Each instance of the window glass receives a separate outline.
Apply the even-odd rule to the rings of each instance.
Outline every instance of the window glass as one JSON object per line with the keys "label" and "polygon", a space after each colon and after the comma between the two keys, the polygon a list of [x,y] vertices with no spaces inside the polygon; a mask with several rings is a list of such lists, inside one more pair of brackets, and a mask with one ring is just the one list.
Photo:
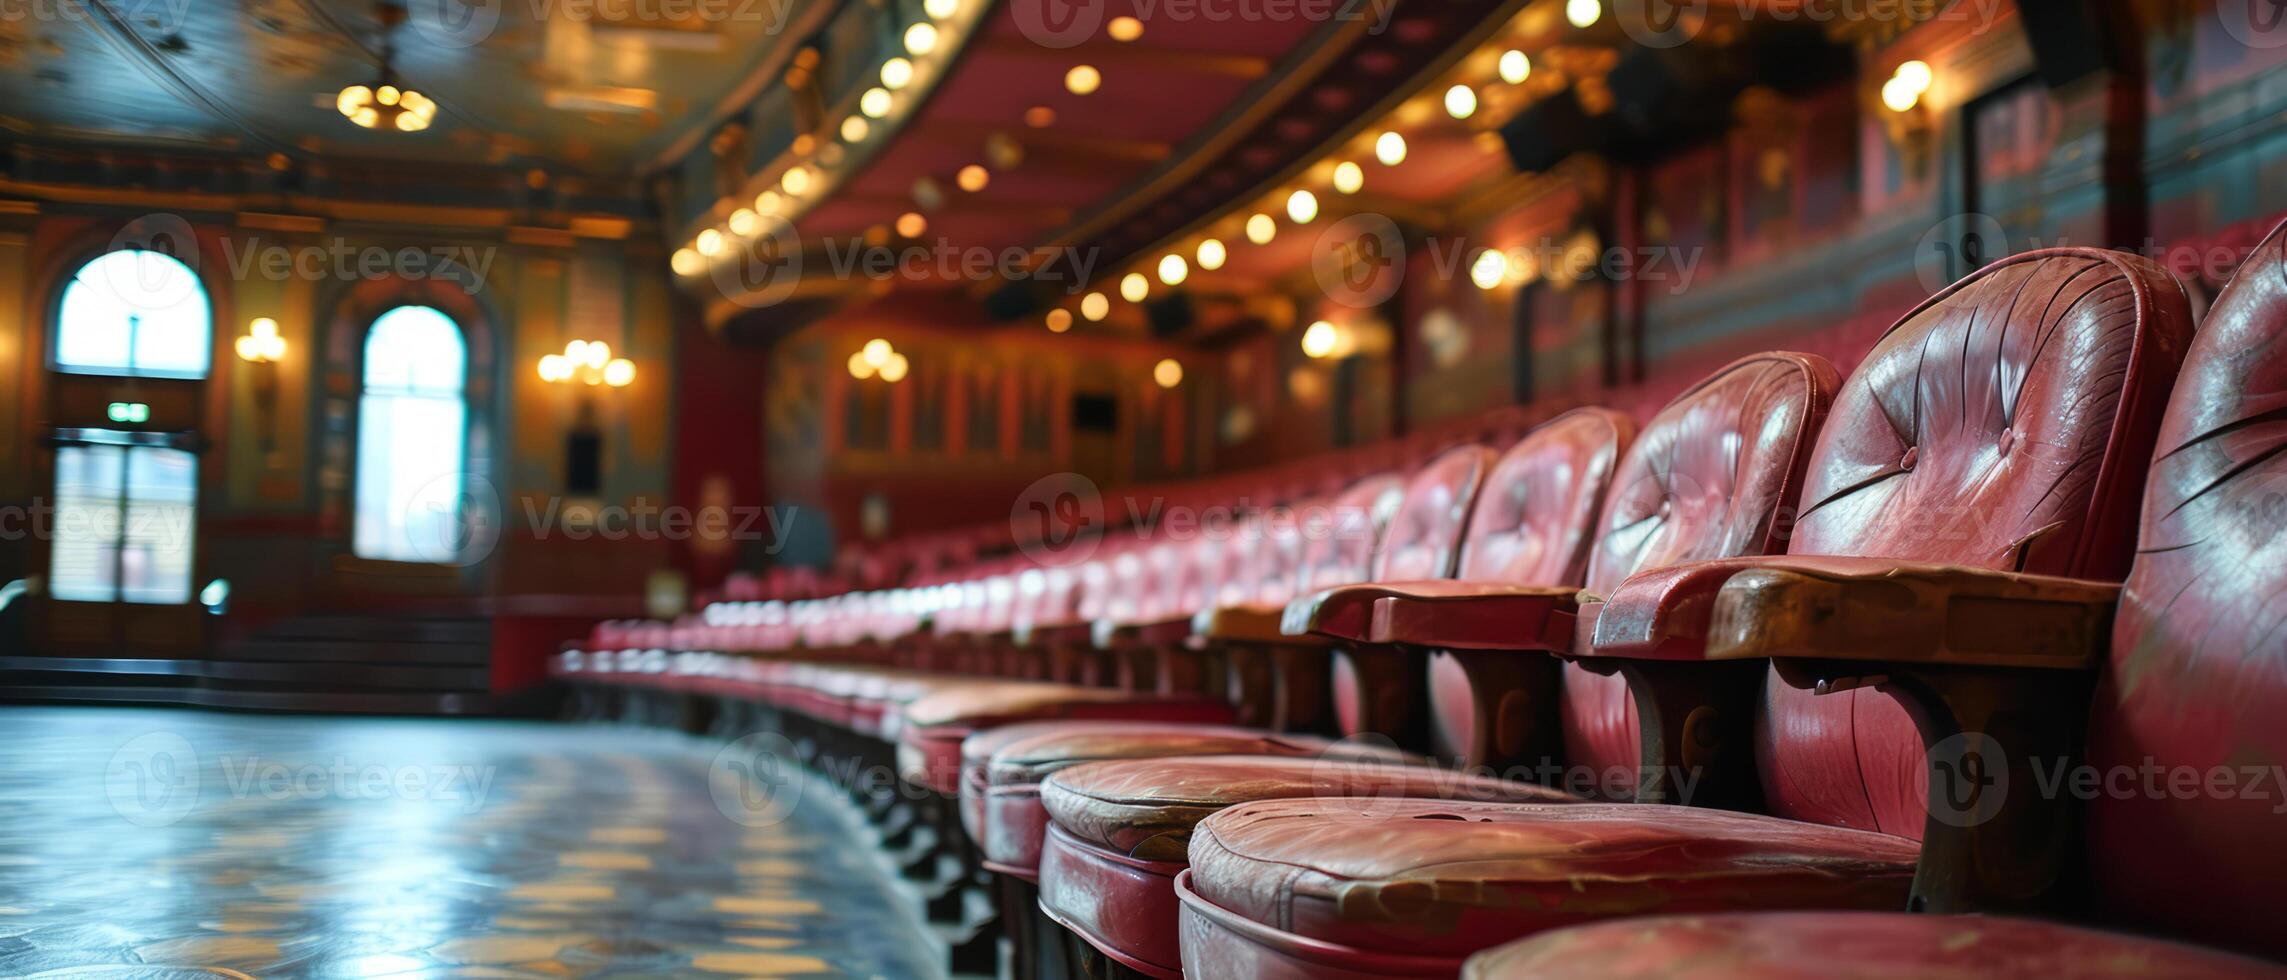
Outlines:
{"label": "window glass", "polygon": [[203,379],[209,371],[212,340],[212,316],[208,295],[194,272],[180,260],[156,251],[130,249],[108,253],[84,264],[64,287],[57,317],[55,367],[68,372]]}
{"label": "window glass", "polygon": [[429,307],[407,306],[390,311],[375,321],[365,348],[364,387],[360,402],[353,552],[362,558],[446,564],[459,558],[464,538],[460,503],[465,483],[466,345],[458,326],[442,313]]}

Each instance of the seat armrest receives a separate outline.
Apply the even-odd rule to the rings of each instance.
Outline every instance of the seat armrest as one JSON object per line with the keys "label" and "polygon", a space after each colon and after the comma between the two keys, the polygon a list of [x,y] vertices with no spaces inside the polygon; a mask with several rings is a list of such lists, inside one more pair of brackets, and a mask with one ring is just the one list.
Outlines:
{"label": "seat armrest", "polygon": [[1710,659],[1793,658],[1986,667],[2093,668],[2106,654],[2119,584],[1997,571],[1972,567],[1851,558],[1784,557],[1732,574],[1714,597],[1705,654]]}
{"label": "seat armrest", "polygon": [[1395,587],[1374,602],[1368,638],[1377,643],[1451,650],[1537,650],[1561,653],[1571,650],[1579,590],[1575,588],[1440,581]]}
{"label": "seat armrest", "polygon": [[1386,584],[1369,583],[1335,587],[1299,597],[1288,603],[1281,614],[1280,631],[1289,636],[1313,635],[1339,641],[1366,642],[1370,637],[1373,603],[1392,592]]}
{"label": "seat armrest", "polygon": [[1280,629],[1284,606],[1239,605],[1202,609],[1192,620],[1193,633],[1205,641],[1310,646],[1324,645],[1324,638],[1312,636],[1295,636],[1284,634]]}
{"label": "seat armrest", "polygon": [[1601,608],[1593,618],[1593,643],[1576,644],[1576,655],[1644,660],[1676,660],[1695,661],[1705,659],[1709,624],[1716,594],[1731,577],[1775,558],[1736,558],[1686,562],[1641,572],[1627,579],[1608,596],[1601,597]]}

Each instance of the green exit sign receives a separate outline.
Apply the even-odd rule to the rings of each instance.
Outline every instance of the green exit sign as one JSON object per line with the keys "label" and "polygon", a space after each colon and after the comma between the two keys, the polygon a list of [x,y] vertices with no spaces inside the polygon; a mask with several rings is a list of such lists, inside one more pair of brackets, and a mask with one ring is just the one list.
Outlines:
{"label": "green exit sign", "polygon": [[149,405],[138,402],[113,402],[108,407],[107,416],[112,422],[141,424],[148,421],[150,416]]}

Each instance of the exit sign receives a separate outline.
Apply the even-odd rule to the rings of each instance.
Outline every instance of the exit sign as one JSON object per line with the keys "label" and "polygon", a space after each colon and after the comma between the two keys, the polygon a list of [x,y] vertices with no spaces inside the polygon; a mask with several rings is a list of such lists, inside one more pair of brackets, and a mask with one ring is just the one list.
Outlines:
{"label": "exit sign", "polygon": [[138,424],[148,422],[150,415],[149,405],[138,402],[113,402],[108,406],[107,415],[112,422]]}

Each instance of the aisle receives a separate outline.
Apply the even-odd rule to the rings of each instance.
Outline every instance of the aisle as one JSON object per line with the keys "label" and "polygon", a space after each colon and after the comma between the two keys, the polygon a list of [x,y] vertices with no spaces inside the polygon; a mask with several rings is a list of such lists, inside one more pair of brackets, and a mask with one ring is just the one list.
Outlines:
{"label": "aisle", "polygon": [[229,715],[158,709],[0,708],[0,977],[144,964],[137,976],[586,976],[679,975],[935,977],[937,957],[911,903],[876,865],[842,801],[740,748],[642,730],[525,723]]}

